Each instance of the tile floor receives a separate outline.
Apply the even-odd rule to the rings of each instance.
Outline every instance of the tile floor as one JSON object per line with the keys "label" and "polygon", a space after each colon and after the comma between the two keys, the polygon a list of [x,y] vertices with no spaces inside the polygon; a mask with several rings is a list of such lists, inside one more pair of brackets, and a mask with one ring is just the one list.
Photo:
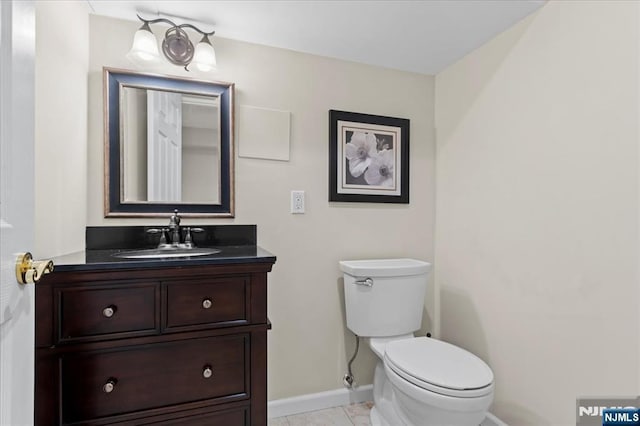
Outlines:
{"label": "tile floor", "polygon": [[345,406],[332,408],[277,418],[269,419],[268,426],[370,426],[369,413],[373,406],[373,402],[365,402],[363,403],[353,404]]}

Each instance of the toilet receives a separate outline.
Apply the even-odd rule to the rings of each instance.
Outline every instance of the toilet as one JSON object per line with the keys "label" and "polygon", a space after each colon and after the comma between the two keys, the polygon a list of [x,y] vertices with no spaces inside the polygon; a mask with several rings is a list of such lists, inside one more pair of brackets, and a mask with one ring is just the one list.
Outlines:
{"label": "toilet", "polygon": [[341,261],[340,267],[344,274],[344,285],[347,327],[358,336],[368,338],[369,346],[378,357],[373,386],[374,406],[371,412],[371,424],[375,426],[477,426],[482,423],[493,400],[494,390],[494,377],[491,369],[483,360],[471,353],[454,345],[433,338],[413,336],[413,332],[419,329],[421,325],[428,274],[431,267],[429,263],[412,259],[365,260]]}

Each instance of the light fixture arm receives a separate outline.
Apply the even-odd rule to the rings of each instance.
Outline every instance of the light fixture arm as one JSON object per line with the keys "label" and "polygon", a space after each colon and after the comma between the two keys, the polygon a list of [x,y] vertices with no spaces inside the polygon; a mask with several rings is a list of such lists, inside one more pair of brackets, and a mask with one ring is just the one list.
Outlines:
{"label": "light fixture arm", "polygon": [[145,24],[165,23],[169,25],[174,28],[189,28],[194,30],[204,36],[213,36],[215,33],[215,31],[207,32],[201,30],[197,27],[191,24],[187,23],[181,24],[179,25],[170,20],[166,18],[160,18],[148,20],[143,18],[137,13],[137,17]]}
{"label": "light fixture arm", "polygon": [[[179,25],[163,16],[156,19],[145,19],[137,14],[138,19],[144,23],[134,35],[134,43],[128,55],[133,61],[140,60],[152,61],[159,57],[158,42],[149,25],[157,23],[163,23],[169,25],[161,42],[162,53],[169,62],[175,65],[184,67],[189,72],[188,66],[193,62],[200,71],[209,71],[216,68],[216,58],[214,49],[208,37],[215,35],[215,31],[207,32],[203,31],[193,24],[185,23]],[[191,29],[201,35],[202,39],[195,46],[184,29]]]}

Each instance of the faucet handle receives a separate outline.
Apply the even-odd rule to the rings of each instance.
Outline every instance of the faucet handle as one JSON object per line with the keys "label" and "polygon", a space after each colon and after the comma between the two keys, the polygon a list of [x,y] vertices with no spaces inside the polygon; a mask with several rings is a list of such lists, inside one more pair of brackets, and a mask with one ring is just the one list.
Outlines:
{"label": "faucet handle", "polygon": [[161,234],[159,242],[159,246],[167,243],[166,235],[167,229],[168,228],[150,228],[145,231],[149,234]]}
{"label": "faucet handle", "polygon": [[193,242],[192,233],[199,233],[204,232],[203,228],[196,227],[194,228],[190,227],[186,227],[185,230],[186,231],[185,235],[184,244],[190,247],[195,247],[195,245]]}

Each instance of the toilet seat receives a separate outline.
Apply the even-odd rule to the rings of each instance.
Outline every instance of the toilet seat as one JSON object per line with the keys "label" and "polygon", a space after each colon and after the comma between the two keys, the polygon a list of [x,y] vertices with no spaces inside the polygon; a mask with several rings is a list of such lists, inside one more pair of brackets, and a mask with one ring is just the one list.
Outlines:
{"label": "toilet seat", "polygon": [[463,349],[451,344],[431,338],[420,337],[411,339],[405,339],[391,342],[386,345],[384,357],[384,363],[391,371],[410,383],[423,389],[447,396],[469,398],[484,396],[493,392],[493,373],[487,364],[475,355]]}

